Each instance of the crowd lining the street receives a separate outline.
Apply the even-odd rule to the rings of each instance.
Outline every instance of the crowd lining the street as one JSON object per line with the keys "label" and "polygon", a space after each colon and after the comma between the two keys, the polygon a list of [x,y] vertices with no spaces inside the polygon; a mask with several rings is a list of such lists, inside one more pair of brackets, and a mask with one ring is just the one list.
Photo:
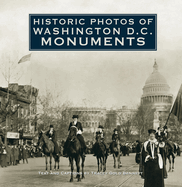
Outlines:
{"label": "crowd lining the street", "polygon": [[26,145],[9,145],[5,146],[4,144],[1,144],[0,149],[0,163],[1,167],[14,166],[19,165],[21,160],[24,165],[25,161],[28,165],[28,158],[33,157],[34,157],[35,149],[36,149],[35,146],[31,145],[32,146]]}

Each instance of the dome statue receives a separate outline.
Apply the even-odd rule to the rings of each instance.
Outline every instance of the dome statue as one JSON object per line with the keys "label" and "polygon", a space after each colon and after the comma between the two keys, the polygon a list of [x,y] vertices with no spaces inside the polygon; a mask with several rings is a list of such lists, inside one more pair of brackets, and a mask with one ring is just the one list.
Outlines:
{"label": "dome statue", "polygon": [[172,96],[170,93],[170,89],[169,85],[168,85],[166,80],[162,74],[158,71],[158,65],[156,61],[156,59],[153,66],[153,71],[146,81],[144,86],[143,89],[143,94],[141,99],[141,103],[144,104],[151,104],[163,106],[164,105],[170,105],[172,102]]}

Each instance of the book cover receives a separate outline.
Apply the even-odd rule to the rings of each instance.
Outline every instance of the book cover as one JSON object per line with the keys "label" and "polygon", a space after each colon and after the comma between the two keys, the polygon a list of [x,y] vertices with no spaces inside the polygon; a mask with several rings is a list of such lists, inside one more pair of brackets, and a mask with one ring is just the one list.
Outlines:
{"label": "book cover", "polygon": [[[180,108],[180,94],[179,90],[182,78],[181,55],[182,41],[181,26],[182,16],[182,1],[142,0],[133,1],[129,0],[97,1],[70,0],[66,1],[52,0],[26,1],[18,0],[1,1],[0,12],[0,108],[0,140],[1,144],[0,163],[0,186],[98,186],[134,186],[143,187],[146,180],[141,178],[142,173],[141,156],[141,149],[144,143],[149,137],[148,130],[153,129],[158,131],[158,127],[167,127],[170,138],[165,140],[165,144],[171,152],[171,156],[162,167],[160,161],[152,157],[156,162],[160,162],[160,171],[167,170],[159,180],[165,182],[155,185],[172,187],[182,186],[182,181],[180,176],[182,160],[180,156],[180,149],[182,145],[181,126],[179,114]],[[77,132],[72,128],[73,133],[79,133],[71,138],[69,125],[77,126]],[[179,95],[175,112],[171,113],[171,109],[178,93]],[[164,161],[165,157],[161,153],[160,160]],[[65,157],[65,148],[70,159]],[[72,150],[74,159],[72,166]],[[115,141],[114,136],[120,137]],[[74,145],[78,146],[78,153]],[[55,155],[55,146],[58,151]],[[101,159],[96,158],[101,154]],[[152,176],[152,170],[148,175]],[[69,148],[73,145],[73,150]]]}

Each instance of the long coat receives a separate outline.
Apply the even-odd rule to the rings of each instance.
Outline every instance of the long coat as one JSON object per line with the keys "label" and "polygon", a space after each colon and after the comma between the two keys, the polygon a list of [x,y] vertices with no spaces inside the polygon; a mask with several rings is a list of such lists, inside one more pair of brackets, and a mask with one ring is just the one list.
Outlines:
{"label": "long coat", "polygon": [[7,152],[5,148],[2,148],[1,151],[0,155],[0,159],[1,161],[0,162],[2,167],[6,167],[7,165]]}
{"label": "long coat", "polygon": [[11,149],[11,162],[15,162],[15,150],[14,145]]}
{"label": "long coat", "polygon": [[23,148],[22,151],[22,159],[27,159],[28,157],[28,149],[27,148]]}
{"label": "long coat", "polygon": [[70,130],[71,126],[75,126],[76,126],[78,130],[81,130],[83,132],[82,124],[79,122],[77,122],[76,125],[74,125],[72,121],[69,126],[68,131]]}
{"label": "long coat", "polygon": [[6,150],[7,152],[7,156],[6,160],[7,158],[7,163],[10,163],[12,161],[10,160],[11,154],[11,148],[7,146]]}
{"label": "long coat", "polygon": [[140,163],[141,147],[141,143],[138,143],[136,146],[135,150],[136,150],[135,162],[138,164]]}
{"label": "long coat", "polygon": [[17,156],[19,156],[19,160],[23,159],[22,158],[22,147],[20,146],[18,147],[19,151],[19,155]]}
{"label": "long coat", "polygon": [[17,161],[19,156],[18,153],[19,155],[18,150],[18,148],[15,148],[14,153],[15,157],[15,161]]}
{"label": "long coat", "polygon": [[[159,148],[159,143],[156,141],[154,144],[149,141],[146,141],[143,146],[142,151],[142,163],[144,171],[143,170],[144,183],[144,187],[164,187],[164,160],[162,160],[163,164],[162,162],[163,167],[159,167],[162,166],[158,163],[160,163],[160,158],[162,157],[162,153],[163,149],[161,148]],[[153,155],[152,153],[153,151]]]}

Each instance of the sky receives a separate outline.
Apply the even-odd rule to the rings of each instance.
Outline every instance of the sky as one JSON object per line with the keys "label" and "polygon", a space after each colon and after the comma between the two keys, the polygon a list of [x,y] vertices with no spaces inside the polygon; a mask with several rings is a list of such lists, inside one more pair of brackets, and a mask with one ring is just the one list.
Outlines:
{"label": "sky", "polygon": [[170,87],[171,94],[175,97],[182,82],[182,23],[182,1],[178,0],[137,0],[133,1],[129,0],[114,0],[110,1],[102,0],[65,0],[10,0],[4,1],[0,0],[0,64],[1,62],[0,86],[6,86],[7,84],[2,74],[4,72],[9,61],[18,62],[21,57],[29,53],[29,42],[28,31],[29,27],[28,18],[29,14],[38,13],[81,13],[100,13],[109,14],[116,13],[120,14],[129,13],[135,14],[142,13],[153,13],[157,14],[157,51],[141,52],[54,52],[33,52],[31,58],[31,62],[23,63],[17,66],[17,70],[22,72],[21,78],[15,81],[12,77],[12,82],[18,81],[19,84],[31,84],[39,89],[39,95],[44,94],[46,89],[50,89],[53,94],[60,94],[62,101],[71,101],[74,106],[83,106],[85,101],[89,106],[96,107],[115,107],[119,108],[125,105],[131,108],[139,104],[145,82],[153,70],[154,59],[156,59],[160,72],[166,79]]}

